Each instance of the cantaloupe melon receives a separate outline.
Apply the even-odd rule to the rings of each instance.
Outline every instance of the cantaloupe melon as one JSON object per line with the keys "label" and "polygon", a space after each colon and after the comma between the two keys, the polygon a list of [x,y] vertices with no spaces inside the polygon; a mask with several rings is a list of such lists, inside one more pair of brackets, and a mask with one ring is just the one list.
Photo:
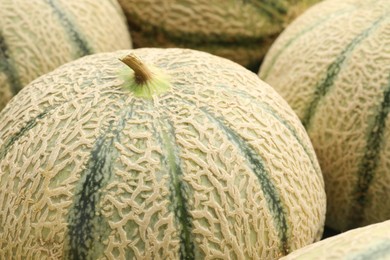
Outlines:
{"label": "cantaloupe melon", "polygon": [[[257,75],[228,60],[205,53],[186,49],[145,49],[91,55],[65,65],[35,80],[16,95],[0,114],[0,259],[20,258],[123,259],[268,259],[275,258],[320,239],[325,217],[326,200],[322,174],[308,136],[296,115],[282,98],[268,85],[259,80]],[[117,59],[125,56],[136,73]]]}
{"label": "cantaloupe melon", "polygon": [[270,1],[248,0],[226,0],[222,1],[196,0],[171,0],[167,1],[151,0],[118,0],[127,16],[135,47],[148,47],[152,46],[161,47],[183,47],[197,49],[205,51],[228,58],[249,68],[257,71],[259,64],[265,53],[275,38],[290,21],[307,8],[320,0],[274,0]]}
{"label": "cantaloupe melon", "polygon": [[389,108],[390,104],[390,0],[327,0],[311,8],[287,28],[271,48],[265,59],[260,71],[260,77],[274,87],[288,102],[301,119],[311,138],[323,171],[328,200],[327,223],[333,228],[341,231],[386,220],[390,218],[390,142]]}
{"label": "cantaloupe melon", "polygon": [[20,0],[2,0],[0,4],[0,111],[9,100],[24,86],[39,76],[48,72],[67,62],[88,54],[131,48],[132,44],[123,13],[117,2],[112,0],[103,0],[99,1],[91,0],[36,0],[32,1]]}
{"label": "cantaloupe melon", "polygon": [[365,260],[383,260],[390,259],[390,220],[388,221],[382,222],[355,229],[342,233],[339,235],[325,239],[295,251],[285,257],[282,257],[281,260],[291,260],[295,259],[300,260],[329,260],[342,259]]}

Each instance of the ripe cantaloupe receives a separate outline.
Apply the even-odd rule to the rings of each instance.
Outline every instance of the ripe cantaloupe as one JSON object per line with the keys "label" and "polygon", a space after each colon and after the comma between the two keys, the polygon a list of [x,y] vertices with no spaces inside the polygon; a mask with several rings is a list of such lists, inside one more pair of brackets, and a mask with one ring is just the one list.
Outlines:
{"label": "ripe cantaloupe", "polygon": [[167,1],[151,0],[119,0],[128,20],[135,47],[183,47],[197,49],[228,58],[257,72],[261,60],[275,38],[291,20],[311,5],[320,0],[274,0],[270,1],[248,0],[226,0],[222,1],[196,0],[171,0]]}
{"label": "ripe cantaloupe", "polygon": [[390,0],[327,0],[311,8],[288,27],[271,48],[265,59],[260,71],[260,77],[271,85],[284,97],[301,119],[311,138],[323,171],[328,200],[327,217],[327,224],[334,229],[341,231],[386,220],[390,218],[390,145],[390,124],[389,120],[390,98]]}
{"label": "ripe cantaloupe", "polygon": [[123,13],[117,2],[112,0],[103,0],[99,1],[91,0],[36,0],[32,1],[20,0],[2,0],[0,10],[0,110],[4,108],[8,101],[26,85],[37,77],[50,71],[67,62],[88,54],[132,48],[132,44]]}
{"label": "ripe cantaloupe", "polygon": [[[275,258],[320,239],[325,219],[326,200],[323,179],[315,154],[308,137],[298,118],[284,100],[268,85],[259,80],[257,75],[228,60],[205,53],[186,49],[146,49],[91,55],[65,65],[35,80],[17,94],[0,114],[0,259],[9,259],[14,255],[22,258],[121,259],[216,259],[268,259]],[[124,57],[135,73],[117,58]]]}
{"label": "ripe cantaloupe", "polygon": [[283,257],[279,260],[314,260],[312,259],[321,260],[348,259],[375,260],[383,260],[390,259],[390,220],[388,221],[382,222],[355,229],[342,233],[339,235],[325,239],[295,251],[285,257]]}

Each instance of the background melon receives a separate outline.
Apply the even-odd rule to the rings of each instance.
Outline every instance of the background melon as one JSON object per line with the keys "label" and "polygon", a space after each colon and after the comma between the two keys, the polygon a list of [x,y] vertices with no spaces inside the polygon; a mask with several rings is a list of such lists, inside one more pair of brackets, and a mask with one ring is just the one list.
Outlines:
{"label": "background melon", "polygon": [[[209,259],[268,259],[275,258],[320,239],[325,219],[326,200],[323,179],[315,154],[308,137],[298,118],[284,100],[268,85],[262,82],[255,74],[228,60],[205,53],[184,49],[136,49],[138,50],[91,55],[65,65],[37,79],[20,91],[0,113],[0,259],[9,259],[16,255],[25,258],[117,259]],[[135,73],[119,60],[130,52],[138,56],[144,63],[132,63]]]}
{"label": "background melon", "polygon": [[228,58],[257,72],[261,60],[275,38],[289,22],[309,6],[320,0],[275,0],[269,1],[249,0],[245,1],[231,0],[218,1],[200,0],[171,0],[167,1],[151,0],[119,0],[128,20],[135,47],[148,47],[152,46],[161,47],[183,47],[197,49],[205,51]]}
{"label": "background melon", "polygon": [[327,224],[337,230],[344,230],[386,220],[390,218],[390,138],[389,112],[390,100],[390,0],[327,0],[311,8],[288,27],[276,41],[265,58],[260,71],[260,77],[271,85],[285,98],[301,119],[309,134],[318,157],[324,176],[328,201]]}
{"label": "background melon", "polygon": [[32,1],[18,0],[1,0],[0,17],[0,111],[9,100],[23,87],[35,78],[56,68],[60,65],[77,58],[92,53],[132,48],[131,41],[123,13],[116,1],[112,0],[103,0],[99,1],[91,0],[36,0]]}
{"label": "background melon", "polygon": [[314,259],[323,260],[327,259],[331,260],[338,259],[351,259],[374,260],[383,260],[390,259],[390,221],[386,221],[384,222],[378,223],[348,231],[341,234],[315,243],[295,251],[285,257],[281,258],[281,260],[290,260],[294,259],[305,260],[310,260]]}

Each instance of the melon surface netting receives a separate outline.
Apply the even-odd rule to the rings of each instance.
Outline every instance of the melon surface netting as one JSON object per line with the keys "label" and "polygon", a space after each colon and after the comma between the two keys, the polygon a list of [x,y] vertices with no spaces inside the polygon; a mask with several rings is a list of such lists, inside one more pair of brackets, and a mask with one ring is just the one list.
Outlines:
{"label": "melon surface netting", "polygon": [[260,77],[274,87],[291,106],[301,119],[308,132],[318,157],[324,176],[328,201],[327,214],[327,223],[334,229],[341,231],[390,219],[390,130],[389,119],[390,97],[390,0],[349,0],[343,1],[329,0],[320,3],[308,10],[285,30],[272,46],[263,63],[260,72]]}
{"label": "melon surface netting", "polygon": [[[0,259],[9,259],[14,256],[41,259],[45,258],[86,259],[177,259],[181,258],[264,259],[276,258],[320,239],[324,223],[326,202],[322,175],[308,136],[298,118],[288,105],[271,87],[260,80],[257,75],[226,59],[201,52],[184,49],[144,49],[91,55],[65,65],[35,80],[14,97],[0,115]],[[149,70],[152,80],[149,85],[137,85],[147,91],[141,91],[133,82],[145,82],[119,59],[130,53],[136,54]],[[138,67],[135,71],[146,71]]]}
{"label": "melon surface netting", "polygon": [[98,1],[92,0],[36,0],[32,1],[20,0],[1,0],[0,7],[0,110],[4,108],[8,101],[26,85],[37,77],[50,71],[65,63],[85,55],[100,52],[112,51],[131,48],[132,44],[123,13],[117,2],[112,0],[102,0]]}
{"label": "melon surface netting", "polygon": [[305,260],[311,260],[315,259],[322,260],[347,259],[378,260],[383,260],[390,259],[390,221],[385,221],[344,232],[336,236],[325,239],[302,248],[293,252],[287,256],[280,259],[281,260],[290,260],[294,259]]}
{"label": "melon surface netting", "polygon": [[233,0],[171,0],[167,1],[151,0],[119,0],[128,21],[135,47],[183,47],[197,49],[228,58],[246,67],[256,71],[265,53],[278,34],[300,13],[319,0],[274,0],[270,1],[258,0],[241,1]]}

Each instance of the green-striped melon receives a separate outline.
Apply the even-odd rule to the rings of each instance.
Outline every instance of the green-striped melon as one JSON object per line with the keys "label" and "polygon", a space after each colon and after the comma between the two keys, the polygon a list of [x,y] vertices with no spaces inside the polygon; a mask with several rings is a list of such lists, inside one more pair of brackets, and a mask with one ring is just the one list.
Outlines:
{"label": "green-striped melon", "polygon": [[275,38],[290,21],[307,8],[320,0],[274,0],[270,1],[258,0],[178,0],[163,1],[155,0],[119,0],[128,20],[135,47],[186,47],[205,51],[228,58],[253,70],[257,70],[261,60]]}
{"label": "green-striped melon", "polygon": [[36,0],[32,1],[20,0],[1,0],[0,5],[0,111],[7,103],[20,89],[39,76],[48,72],[67,62],[88,54],[132,48],[132,44],[123,12],[117,2],[113,0]]}
{"label": "green-striped melon", "polygon": [[390,0],[327,0],[311,8],[288,27],[276,41],[265,58],[259,73],[260,77],[271,85],[284,97],[301,119],[309,134],[318,157],[324,176],[328,201],[327,214],[327,222],[330,227],[341,231],[386,220],[390,218],[390,145],[389,109],[390,105]]}
{"label": "green-striped melon", "polygon": [[[0,259],[8,259],[15,255],[22,258],[121,259],[272,259],[320,239],[325,217],[326,200],[323,179],[313,148],[301,123],[289,106],[270,86],[260,81],[257,75],[228,60],[205,53],[186,49],[144,49],[91,55],[65,65],[39,78],[20,91],[0,113]],[[144,63],[131,63],[136,75],[118,59],[129,53],[139,57]]]}
{"label": "green-striped melon", "polygon": [[314,260],[333,260],[337,259],[354,260],[385,260],[390,259],[390,220],[378,223],[359,228],[354,229],[309,245],[293,252],[285,257],[283,257],[279,260]]}

